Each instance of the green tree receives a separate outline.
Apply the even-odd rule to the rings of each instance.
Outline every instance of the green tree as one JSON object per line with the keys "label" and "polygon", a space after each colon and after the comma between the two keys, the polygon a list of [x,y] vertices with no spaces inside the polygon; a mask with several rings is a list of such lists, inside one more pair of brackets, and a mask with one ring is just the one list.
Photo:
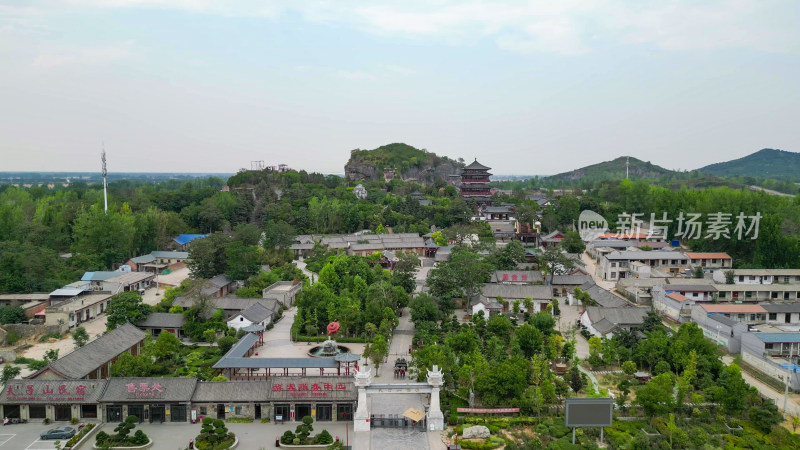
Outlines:
{"label": "green tree", "polygon": [[622,365],[622,369],[625,374],[629,376],[631,376],[635,373],[637,369],[636,365],[633,361],[627,360],[629,361],[625,361]]}
{"label": "green tree", "polygon": [[450,299],[458,297],[468,299],[476,297],[483,285],[488,280],[493,267],[484,257],[466,248],[455,247],[449,261],[441,263],[429,272],[427,283],[431,294],[443,301],[441,305],[443,310],[452,310],[448,303]]}
{"label": "green tree", "polygon": [[783,417],[774,403],[770,400],[765,400],[762,406],[753,406],[748,411],[748,416],[753,423],[764,433],[769,433],[772,429],[783,421]]}
{"label": "green tree", "polygon": [[189,258],[186,263],[189,268],[191,273],[194,278],[208,279],[220,274],[226,273],[228,269],[228,259],[226,250],[231,241],[230,237],[222,233],[211,233],[205,238],[196,240],[192,242],[189,248]]}
{"label": "green tree", "polygon": [[562,246],[548,246],[545,251],[541,252],[538,256],[540,268],[550,275],[550,283],[551,285],[555,274],[566,274],[571,272],[576,267],[577,262],[562,251]]}
{"label": "green tree", "polygon": [[508,270],[515,269],[519,263],[525,262],[525,249],[519,241],[511,241],[510,243],[496,251],[494,255],[494,264],[498,270]]}
{"label": "green tree", "polygon": [[118,326],[127,323],[135,324],[146,318],[152,310],[152,306],[143,303],[142,298],[136,291],[127,291],[115,295],[110,298],[106,312],[107,318],[107,330],[113,330]]}
{"label": "green tree", "polygon": [[585,245],[577,231],[569,231],[564,234],[564,238],[561,244],[565,250],[569,253],[573,253],[580,254],[585,251]]}
{"label": "green tree", "polygon": [[441,231],[436,231],[431,234],[431,238],[434,242],[437,245],[441,247],[447,245],[447,239],[446,239]]}
{"label": "green tree", "polygon": [[11,324],[15,324],[23,322],[27,320],[24,310],[20,307],[16,306],[0,306],[0,325]]}
{"label": "green tree", "polygon": [[544,336],[539,329],[529,324],[523,324],[515,330],[514,335],[525,357],[530,358],[541,351],[543,344]]}
{"label": "green tree", "polygon": [[654,377],[637,391],[636,399],[636,403],[642,407],[646,415],[651,418],[657,415],[663,414],[672,410],[674,406],[672,373],[664,373]]}
{"label": "green tree", "polygon": [[4,365],[2,373],[0,377],[0,382],[5,385],[8,381],[13,379],[20,375],[21,369],[17,367],[10,365]]}
{"label": "green tree", "polygon": [[227,268],[225,272],[232,280],[244,280],[258,273],[260,269],[260,260],[261,252],[257,246],[250,245],[246,245],[240,241],[233,241],[225,248],[226,262]]}
{"label": "green tree", "polygon": [[733,363],[724,368],[720,374],[718,383],[722,390],[722,404],[724,409],[730,414],[737,414],[741,412],[745,409],[746,398],[746,394],[748,390],[748,386],[743,378],[741,374],[741,370],[737,364]]}
{"label": "green tree", "polygon": [[134,356],[127,352],[123,352],[111,366],[110,371],[110,375],[113,377],[146,377],[151,375],[151,371],[152,363],[149,358],[143,355]]}
{"label": "green tree", "polygon": [[573,365],[570,370],[570,386],[575,393],[578,393],[582,389],[584,385],[582,377],[577,365]]}
{"label": "green tree", "polygon": [[106,214],[101,204],[94,204],[90,208],[79,213],[72,226],[73,234],[72,253],[91,255],[97,257],[104,268],[110,268],[115,263],[126,260],[139,250],[136,240],[136,217],[129,213],[130,209],[118,211],[112,205]]}
{"label": "green tree", "polygon": [[203,332],[202,336],[204,341],[209,343],[213,343],[215,342],[217,337],[217,333],[216,330],[212,329],[208,329]]}
{"label": "green tree", "polygon": [[725,277],[725,283],[730,285],[735,284],[735,272],[731,269],[732,270],[727,270],[723,272]]}
{"label": "green tree", "polygon": [[381,364],[388,354],[389,350],[386,339],[382,335],[378,334],[373,338],[369,348],[369,358],[376,370],[375,376],[377,376]]}
{"label": "green tree", "polygon": [[59,349],[50,349],[45,352],[43,360],[52,362],[58,360],[59,354]]}
{"label": "green tree", "polygon": [[159,361],[168,360],[172,360],[178,357],[181,346],[182,345],[179,339],[173,333],[166,331],[162,331],[157,338],[148,348],[148,353]]}
{"label": "green tree", "polygon": [[90,337],[86,330],[84,326],[78,326],[72,334],[72,337],[75,342],[77,347],[81,347],[85,345],[88,341]]}
{"label": "green tree", "polygon": [[230,336],[225,336],[220,338],[217,342],[217,344],[221,354],[226,354],[230,349],[237,341],[236,337]]}
{"label": "green tree", "polygon": [[412,320],[417,325],[424,321],[436,322],[440,319],[441,312],[437,303],[429,294],[421,293],[410,300],[409,306]]}
{"label": "green tree", "polygon": [[296,231],[294,227],[288,223],[282,220],[277,221],[271,220],[264,225],[264,248],[272,248],[287,249],[294,243],[296,235]]}

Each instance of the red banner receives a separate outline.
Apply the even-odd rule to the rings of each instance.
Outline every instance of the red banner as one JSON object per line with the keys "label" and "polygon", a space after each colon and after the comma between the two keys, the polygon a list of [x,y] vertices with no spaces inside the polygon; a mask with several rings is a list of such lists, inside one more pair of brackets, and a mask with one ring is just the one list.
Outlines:
{"label": "red banner", "polygon": [[457,408],[457,412],[462,413],[487,413],[491,414],[500,413],[518,413],[520,409],[518,408],[497,408],[493,409],[473,408]]}

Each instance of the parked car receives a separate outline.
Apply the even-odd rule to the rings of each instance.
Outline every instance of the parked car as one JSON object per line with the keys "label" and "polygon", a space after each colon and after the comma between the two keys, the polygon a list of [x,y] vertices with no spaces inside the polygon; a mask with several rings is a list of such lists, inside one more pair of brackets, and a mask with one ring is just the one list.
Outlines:
{"label": "parked car", "polygon": [[76,434],[76,430],[71,427],[66,426],[54,428],[44,432],[40,435],[40,439],[44,440],[51,439],[68,439]]}

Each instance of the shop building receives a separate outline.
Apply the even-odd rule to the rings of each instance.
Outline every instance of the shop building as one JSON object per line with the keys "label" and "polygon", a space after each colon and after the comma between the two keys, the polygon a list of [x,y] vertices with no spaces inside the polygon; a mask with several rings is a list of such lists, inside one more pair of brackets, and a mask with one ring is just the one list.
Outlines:
{"label": "shop building", "polygon": [[23,380],[19,379],[9,381],[0,395],[0,415],[12,419],[38,420],[49,419],[53,421],[69,421],[73,418],[95,420],[99,419],[98,401],[107,384],[107,380]]}
{"label": "shop building", "polygon": [[120,422],[130,415],[136,416],[143,422],[157,423],[170,422],[184,422],[188,421],[191,401],[197,382],[197,378],[110,378],[104,393],[100,398],[100,404],[103,414],[103,420],[107,422]]}

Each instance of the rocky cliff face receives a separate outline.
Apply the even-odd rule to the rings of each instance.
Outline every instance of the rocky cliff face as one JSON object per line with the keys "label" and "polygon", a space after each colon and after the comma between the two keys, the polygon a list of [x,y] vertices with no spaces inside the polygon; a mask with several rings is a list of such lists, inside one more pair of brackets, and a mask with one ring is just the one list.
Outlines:
{"label": "rocky cliff face", "polygon": [[[434,184],[438,179],[447,182],[450,175],[459,175],[461,171],[461,167],[456,163],[445,161],[438,161],[433,164],[422,164],[404,169],[400,170],[399,176],[405,181],[416,182],[425,185]],[[384,180],[384,170],[368,163],[350,161],[345,166],[345,173],[348,179],[354,181],[367,181]]]}

